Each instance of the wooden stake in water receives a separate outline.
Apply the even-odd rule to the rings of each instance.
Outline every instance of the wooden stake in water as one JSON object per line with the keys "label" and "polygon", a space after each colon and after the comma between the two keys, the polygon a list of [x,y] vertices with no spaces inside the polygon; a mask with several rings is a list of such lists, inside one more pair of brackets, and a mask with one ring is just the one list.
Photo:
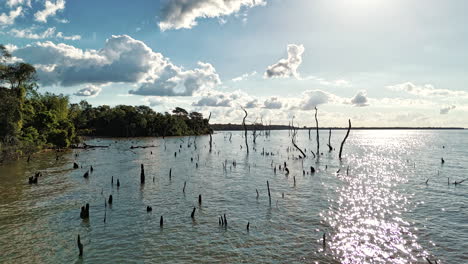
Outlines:
{"label": "wooden stake in water", "polygon": [[184,181],[183,193],[185,194],[186,181]]}

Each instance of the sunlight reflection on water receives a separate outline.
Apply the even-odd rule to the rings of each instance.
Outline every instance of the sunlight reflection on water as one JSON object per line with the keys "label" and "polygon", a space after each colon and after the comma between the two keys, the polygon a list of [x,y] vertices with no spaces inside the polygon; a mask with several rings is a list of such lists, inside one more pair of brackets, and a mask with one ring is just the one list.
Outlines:
{"label": "sunlight reflection on water", "polygon": [[[208,152],[208,137],[198,137],[198,149],[187,148],[187,138],[166,138],[167,151],[161,139],[93,139],[91,143],[112,145],[107,150],[78,151],[77,162],[84,165],[84,169],[72,170],[73,153],[64,154],[63,159],[56,162],[53,155],[39,155],[29,164],[21,162],[0,168],[0,227],[0,262],[36,263],[41,262],[67,263],[76,261],[76,235],[81,233],[86,252],[85,261],[97,263],[113,260],[117,262],[208,263],[426,263],[425,257],[456,263],[468,262],[464,249],[468,241],[467,209],[468,195],[463,186],[447,185],[447,179],[460,180],[468,174],[465,147],[468,143],[465,131],[409,131],[405,130],[379,131],[353,130],[345,146],[343,161],[338,161],[336,151],[324,150],[318,161],[309,156],[303,160],[294,159],[300,152],[287,149],[292,145],[287,131],[273,131],[271,138],[258,137],[255,149],[246,157],[241,132],[233,132],[232,142],[228,141],[229,131],[213,134],[214,152]],[[300,131],[298,144],[309,152],[315,148],[315,137],[309,139],[306,131]],[[37,186],[26,185],[27,177],[39,169],[45,172]],[[91,219],[86,222],[79,219],[79,208],[86,202],[90,203]],[[148,181],[142,189],[139,183],[139,163],[144,163]],[[332,145],[338,148],[345,131],[333,131]],[[275,175],[272,165],[277,166],[287,161],[290,175],[278,170]],[[227,213],[229,228],[219,228],[218,217]],[[81,177],[90,164],[96,169],[88,180]],[[159,148],[129,150],[130,145],[155,145]],[[112,193],[115,203],[106,209],[103,202]],[[122,183],[119,189],[110,185],[111,175]],[[266,180],[270,183],[272,198],[270,205],[267,197]],[[190,211],[197,206],[196,222],[190,220]],[[327,132],[321,131],[322,146],[328,139]],[[311,166],[318,170],[314,175],[304,174]],[[164,228],[159,228],[160,214],[166,218]],[[198,194],[203,194],[203,206],[197,204]],[[145,205],[153,205],[153,213],[146,213]],[[324,251],[322,245],[322,236],[325,232],[327,243]],[[272,152],[274,156],[261,156],[262,150]],[[227,160],[229,164],[224,172],[221,164]],[[186,194],[182,193],[183,182],[187,182]],[[447,162],[442,166],[439,159],[443,156]],[[246,222],[250,222],[250,232],[246,231]],[[103,223],[104,211],[107,215],[107,222]],[[172,167],[172,179],[167,176]],[[256,188],[261,196],[256,199]]]}

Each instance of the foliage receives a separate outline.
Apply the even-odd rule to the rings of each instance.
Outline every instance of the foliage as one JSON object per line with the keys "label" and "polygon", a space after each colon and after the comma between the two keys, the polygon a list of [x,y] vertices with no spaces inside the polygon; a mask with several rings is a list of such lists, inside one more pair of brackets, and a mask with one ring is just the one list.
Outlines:
{"label": "foliage", "polygon": [[105,105],[93,107],[85,101],[82,101],[78,104],[73,104],[70,106],[71,118],[79,134],[93,136],[128,137],[153,136],[177,136],[206,134],[211,132],[209,127],[208,120],[203,118],[202,114],[195,112],[189,114],[186,110],[178,107],[173,111],[173,115],[167,113],[163,114],[155,112],[148,106],[134,106],[120,105],[113,107]]}

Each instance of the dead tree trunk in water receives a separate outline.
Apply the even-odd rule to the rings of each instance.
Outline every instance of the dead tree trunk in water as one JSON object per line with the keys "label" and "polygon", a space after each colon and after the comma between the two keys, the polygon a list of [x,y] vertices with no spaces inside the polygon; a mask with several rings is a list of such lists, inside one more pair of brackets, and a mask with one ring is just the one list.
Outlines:
{"label": "dead tree trunk in water", "polygon": [[243,125],[245,133],[245,142],[247,153],[248,154],[249,154],[249,150],[247,136],[247,127],[245,122],[246,118],[248,115],[247,111],[242,107],[241,107],[244,112],[245,112],[245,116],[244,116],[242,125]]}
{"label": "dead tree trunk in water", "polygon": [[297,131],[297,130],[294,126],[293,121],[291,122],[292,126],[292,132],[293,130],[292,138],[292,143],[297,150],[299,150],[302,154],[304,159],[305,157],[306,159],[306,154],[298,147],[295,141],[296,141]]}
{"label": "dead tree trunk in water", "polygon": [[[210,147],[209,152],[213,151],[212,150],[212,131],[209,131],[210,140],[209,145],[210,143]],[[211,112],[210,112],[208,120],[208,124],[209,123],[211,116]]]}
{"label": "dead tree trunk in water", "polygon": [[331,127],[329,130],[329,137],[327,146],[329,147],[329,151],[330,153],[333,149],[333,147],[331,145]]}
{"label": "dead tree trunk in water", "polygon": [[340,161],[341,159],[342,154],[343,146],[346,140],[349,135],[349,134],[351,127],[351,121],[349,118],[349,126],[346,134],[345,137],[342,142],[340,147],[339,156]]}
{"label": "dead tree trunk in water", "polygon": [[320,155],[319,150],[319,129],[318,124],[317,113],[318,111],[316,106],[315,109],[315,114],[316,128],[316,132],[317,150],[316,155],[317,153],[317,159]]}

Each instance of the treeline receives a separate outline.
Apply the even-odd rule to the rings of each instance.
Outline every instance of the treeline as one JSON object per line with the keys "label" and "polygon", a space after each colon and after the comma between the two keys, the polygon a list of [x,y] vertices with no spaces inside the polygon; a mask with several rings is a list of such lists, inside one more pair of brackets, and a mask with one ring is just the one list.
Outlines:
{"label": "treeline", "polygon": [[184,108],[176,107],[171,113],[157,113],[147,106],[136,106],[120,105],[113,107],[105,105],[93,107],[85,101],[82,101],[78,104],[71,104],[70,109],[71,117],[80,135],[95,136],[124,137],[157,136],[175,136],[194,135],[209,134],[211,131],[207,118],[206,120],[201,113],[195,112],[188,113]]}
{"label": "treeline", "polygon": [[181,108],[177,108],[171,113],[157,113],[147,106],[130,106],[120,105],[115,107],[103,106],[93,107],[85,101],[75,104],[70,104],[68,96],[47,93],[41,94],[37,92],[36,71],[32,65],[25,63],[9,63],[10,55],[4,46],[0,45],[0,162],[10,159],[14,159],[24,155],[28,155],[45,148],[66,148],[79,142],[79,135],[123,137],[146,136],[174,136],[206,134],[211,132],[208,122],[200,113],[194,112],[189,113]]}

